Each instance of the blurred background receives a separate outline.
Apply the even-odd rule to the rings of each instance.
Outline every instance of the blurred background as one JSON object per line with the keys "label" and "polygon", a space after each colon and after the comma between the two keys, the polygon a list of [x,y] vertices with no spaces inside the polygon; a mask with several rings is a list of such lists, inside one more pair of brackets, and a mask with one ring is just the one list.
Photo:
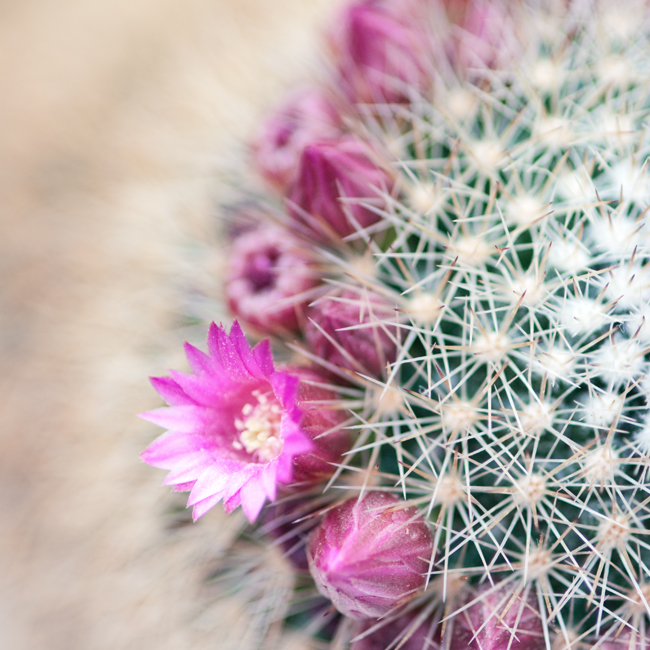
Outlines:
{"label": "blurred background", "polygon": [[0,647],[13,650],[246,648],[247,617],[236,597],[224,600],[202,585],[210,565],[232,533],[234,524],[216,507],[196,526],[181,525],[170,514],[170,492],[160,486],[165,473],[142,464],[137,454],[161,431],[134,416],[160,404],[146,377],[183,365],[180,320],[184,291],[196,284],[218,301],[220,258],[215,226],[219,203],[229,191],[229,176],[246,162],[245,145],[264,110],[278,101],[284,89],[308,77],[317,64],[322,29],[336,2],[323,0],[0,0]]}

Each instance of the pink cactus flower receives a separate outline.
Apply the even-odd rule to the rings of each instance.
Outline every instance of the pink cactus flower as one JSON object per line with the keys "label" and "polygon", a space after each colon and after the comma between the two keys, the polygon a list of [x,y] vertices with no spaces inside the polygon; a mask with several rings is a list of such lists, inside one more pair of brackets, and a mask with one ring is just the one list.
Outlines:
{"label": "pink cactus flower", "polygon": [[311,260],[303,245],[285,229],[269,224],[245,232],[234,240],[231,249],[225,289],[228,305],[235,315],[264,334],[297,330],[306,306],[310,299],[309,291],[318,284],[318,278],[311,265]]}
{"label": "pink cactus flower", "polygon": [[360,2],[348,7],[337,26],[342,25],[340,29],[333,33],[331,39],[335,54],[338,58],[338,67],[341,86],[351,101],[363,103],[400,103],[408,100],[414,92],[420,92],[428,86],[432,75],[427,73],[429,69],[427,39],[417,23],[403,20],[404,13],[390,10],[389,6],[379,2]]}
{"label": "pink cactus flower", "polygon": [[368,147],[358,139],[348,136],[341,139],[315,142],[306,147],[303,152],[296,181],[290,194],[290,214],[296,221],[306,224],[311,232],[320,240],[347,236],[362,228],[371,226],[380,220],[380,216],[370,206],[380,209],[386,205],[382,195],[390,192],[394,186],[390,176],[370,159]]}
{"label": "pink cactus flower", "polygon": [[[320,422],[313,416],[305,420],[310,404],[301,402],[300,377],[294,372],[275,370],[268,340],[264,341],[251,350],[237,321],[229,333],[212,323],[208,337],[208,355],[186,343],[185,350],[193,374],[171,371],[171,377],[152,378],[152,385],[170,406],[145,413],[142,417],[169,430],[150,445],[140,456],[147,464],[170,470],[164,482],[176,491],[190,491],[188,506],[193,506],[193,519],[198,519],[221,500],[227,513],[241,505],[250,522],[256,520],[266,500],[276,500],[278,485],[286,485],[295,480],[295,464],[299,459],[308,470],[316,466],[322,470],[325,463],[332,455],[332,450],[311,438],[327,431],[330,421]],[[302,459],[314,453],[314,458],[308,462]]]}
{"label": "pink cactus flower", "polygon": [[284,192],[295,177],[302,152],[306,145],[317,140],[328,139],[335,139],[340,136],[342,128],[340,116],[332,104],[319,88],[309,87],[292,94],[281,107],[266,120],[253,144],[254,160],[260,172],[266,180],[280,190]]}
{"label": "pink cactus flower", "polygon": [[316,302],[309,309],[305,335],[311,352],[334,366],[367,375],[378,377],[383,375],[387,364],[395,361],[396,347],[395,306],[379,294],[346,290],[329,294]]}
{"label": "pink cactus flower", "polygon": [[307,552],[310,571],[320,593],[330,599],[335,607],[344,615],[357,619],[378,618],[405,603],[424,587],[432,549],[432,535],[425,521],[413,507],[408,507],[394,495],[386,492],[371,492],[360,498],[350,499],[328,512],[321,524],[313,531],[308,543]]}
{"label": "pink cactus flower", "polygon": [[459,605],[460,613],[454,617],[450,650],[544,650],[546,646],[544,636],[543,624],[539,613],[535,591],[531,590],[527,601],[515,595],[509,586],[493,586],[486,582],[476,589],[469,590],[465,598],[465,602]]}

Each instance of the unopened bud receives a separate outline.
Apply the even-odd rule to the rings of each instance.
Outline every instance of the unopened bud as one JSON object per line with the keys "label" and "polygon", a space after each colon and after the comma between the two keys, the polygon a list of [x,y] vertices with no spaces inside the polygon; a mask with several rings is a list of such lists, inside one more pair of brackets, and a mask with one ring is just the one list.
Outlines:
{"label": "unopened bud", "polygon": [[371,160],[367,146],[361,141],[351,136],[336,140],[323,140],[308,145],[303,151],[296,181],[290,194],[290,213],[297,221],[307,225],[317,239],[330,239],[334,236],[346,237],[361,228],[366,228],[378,222],[381,216],[370,208],[383,209],[385,202],[384,195],[392,190],[393,182],[389,175]]}
{"label": "unopened bud", "polygon": [[531,591],[527,600],[522,599],[519,595],[514,594],[510,586],[495,586],[485,582],[477,588],[468,591],[464,602],[458,606],[464,609],[463,614],[454,617],[450,650],[544,650],[546,646],[544,636],[543,623],[539,613],[535,592]]}
{"label": "unopened bud", "polygon": [[425,521],[413,507],[408,507],[390,492],[371,492],[363,497],[350,499],[329,512],[321,523],[313,532],[308,543],[308,558],[310,571],[320,592],[331,600],[334,606],[344,615],[357,619],[378,618],[406,602],[424,587],[432,549],[432,535]]}
{"label": "unopened bud", "polygon": [[317,140],[338,138],[341,132],[340,118],[334,107],[319,89],[309,87],[291,95],[282,106],[265,121],[253,145],[254,160],[259,170],[266,180],[283,192],[295,178],[303,148]]}
{"label": "unopened bud", "polygon": [[304,248],[290,233],[275,225],[262,225],[241,235],[233,241],[225,290],[230,309],[238,318],[252,325],[261,333],[272,333],[283,330],[293,331],[299,327],[299,317],[310,300],[304,294],[315,286],[318,281]]}
{"label": "unopened bud", "polygon": [[404,19],[405,11],[393,11],[381,3],[361,3],[350,6],[345,12],[340,22],[341,29],[331,36],[338,63],[341,85],[351,101],[365,103],[392,103],[408,101],[411,94],[423,91],[433,76],[427,73],[427,40],[419,22]]}
{"label": "unopened bud", "polygon": [[306,326],[305,335],[310,349],[315,355],[336,366],[364,374],[380,376],[384,373],[387,363],[394,362],[396,354],[396,330],[394,317],[395,307],[389,302],[377,294],[365,294],[347,290],[323,298],[310,307],[308,313],[309,321]]}

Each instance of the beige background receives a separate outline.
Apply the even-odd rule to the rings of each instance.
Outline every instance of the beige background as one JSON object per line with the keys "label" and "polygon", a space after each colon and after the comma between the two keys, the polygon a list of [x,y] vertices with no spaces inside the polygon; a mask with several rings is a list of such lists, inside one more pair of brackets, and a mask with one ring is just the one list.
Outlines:
{"label": "beige background", "polygon": [[180,341],[199,332],[180,326],[182,288],[196,285],[209,296],[199,309],[217,318],[219,250],[214,243],[214,203],[226,194],[222,172],[239,167],[246,151],[241,145],[263,112],[291,83],[311,75],[319,27],[335,3],[323,0],[0,0],[0,647],[10,649],[186,649],[246,647],[248,619],[236,598],[222,601],[200,583],[235,525],[216,508],[196,526],[171,526],[168,512],[173,498],[160,486],[164,473],[144,466],[136,456],[158,431],[133,415],[160,404],[145,377],[182,364]]}

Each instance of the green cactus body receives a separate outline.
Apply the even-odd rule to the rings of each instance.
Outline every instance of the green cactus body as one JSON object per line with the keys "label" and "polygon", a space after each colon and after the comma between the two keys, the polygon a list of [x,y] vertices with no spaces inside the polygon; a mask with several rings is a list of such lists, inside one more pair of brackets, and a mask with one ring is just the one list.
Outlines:
{"label": "green cactus body", "polygon": [[[436,549],[430,576],[441,580],[443,598],[461,575],[476,582],[505,580],[526,599],[532,593],[543,618],[546,644],[617,635],[614,628],[630,626],[644,638],[650,591],[649,501],[650,429],[647,420],[650,278],[647,213],[650,196],[648,121],[650,113],[650,61],[644,20],[626,16],[628,32],[613,31],[607,12],[557,15],[528,7],[515,17],[519,25],[532,25],[523,56],[506,69],[492,70],[470,83],[437,79],[433,103],[415,101],[391,114],[401,128],[402,155],[391,162],[400,177],[403,201],[390,201],[382,222],[390,234],[390,246],[377,246],[368,238],[376,264],[373,278],[358,276],[357,280],[399,305],[397,360],[389,366],[385,386],[400,395],[388,415],[367,412],[371,434],[360,438],[371,466],[380,457],[381,482],[390,482],[427,512],[434,525]],[[386,118],[378,110],[375,125]]]}

